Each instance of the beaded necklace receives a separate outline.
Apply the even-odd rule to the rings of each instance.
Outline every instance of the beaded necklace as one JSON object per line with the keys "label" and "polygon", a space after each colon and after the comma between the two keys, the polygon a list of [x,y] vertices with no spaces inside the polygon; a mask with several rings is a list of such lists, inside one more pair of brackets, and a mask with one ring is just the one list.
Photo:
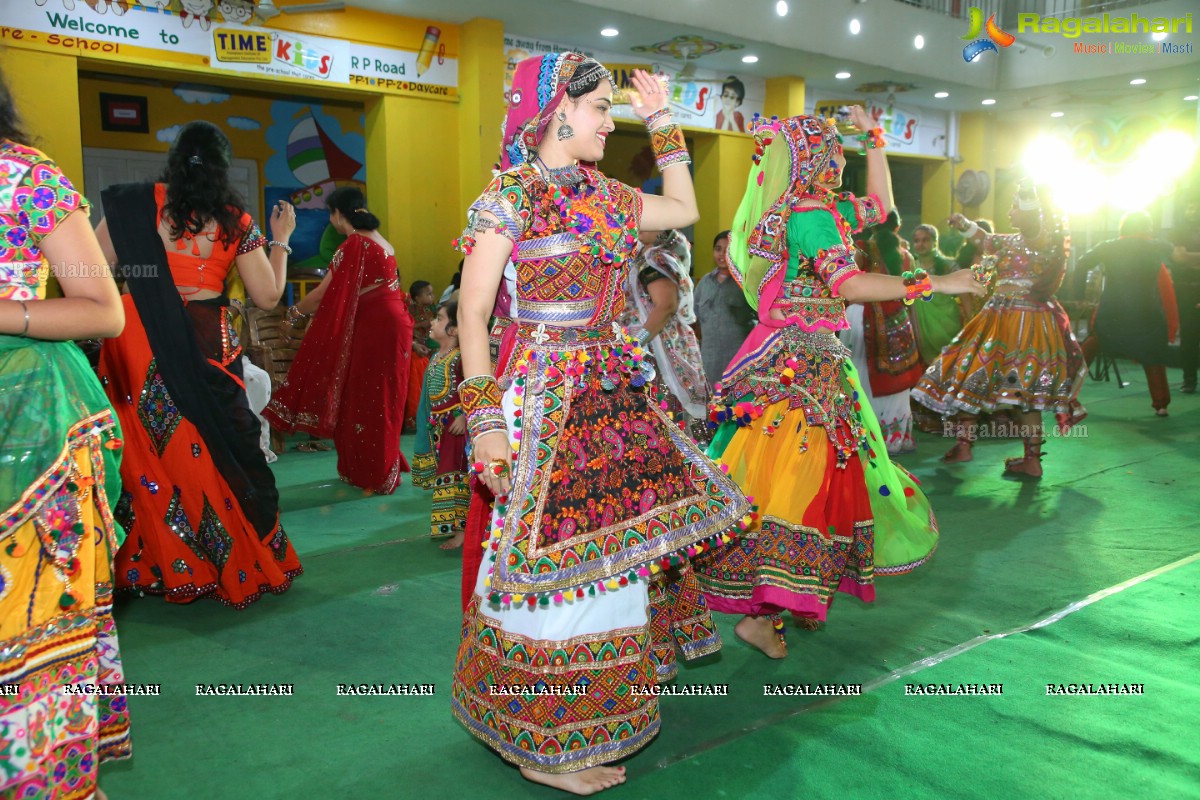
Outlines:
{"label": "beaded necklace", "polygon": [[577,163],[573,162],[563,167],[550,168],[539,156],[536,162],[548,184],[563,187],[573,187],[586,182],[586,177]]}
{"label": "beaded necklace", "polygon": [[623,211],[608,190],[606,181],[593,182],[590,173],[580,170],[584,180],[577,186],[567,187],[551,184],[549,197],[564,225],[581,239],[581,254],[594,256],[602,263],[620,266],[627,260],[636,241],[637,229],[634,216]]}

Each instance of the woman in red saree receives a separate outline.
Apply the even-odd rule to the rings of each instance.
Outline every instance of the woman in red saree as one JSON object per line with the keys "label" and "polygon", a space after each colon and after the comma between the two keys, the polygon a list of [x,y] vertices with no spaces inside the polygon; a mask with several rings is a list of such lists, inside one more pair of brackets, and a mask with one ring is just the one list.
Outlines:
{"label": "woman in red saree", "polygon": [[269,258],[264,250],[267,242],[227,181],[232,152],[226,135],[208,122],[187,123],[172,145],[162,183],[114,185],[103,192],[105,216],[96,233],[109,262],[121,265],[128,292],[122,299],[127,323],[120,337],[103,341],[98,374],[124,431],[121,496],[113,514],[129,534],[115,560],[117,588],[164,595],[169,602],[187,602],[207,595],[241,610],[267,592],[283,593],[303,569],[279,520],[278,490],[259,444],[260,425],[247,400],[242,373],[241,348],[223,286],[235,263],[252,301],[267,309],[276,305],[285,284],[287,239],[295,226],[294,210],[284,202],[275,207],[270,224],[277,238]]}
{"label": "woman in red saree", "polygon": [[400,449],[414,328],[406,293],[401,289],[392,246],[377,232],[381,221],[367,210],[363,193],[352,186],[336,189],[327,199],[331,225],[348,237],[339,247],[321,284],[288,311],[288,321],[295,326],[313,317],[285,381],[263,413],[273,427],[285,431],[301,431],[333,440],[338,454],[338,475],[349,484],[380,494],[391,494],[399,484],[400,474],[411,470]]}

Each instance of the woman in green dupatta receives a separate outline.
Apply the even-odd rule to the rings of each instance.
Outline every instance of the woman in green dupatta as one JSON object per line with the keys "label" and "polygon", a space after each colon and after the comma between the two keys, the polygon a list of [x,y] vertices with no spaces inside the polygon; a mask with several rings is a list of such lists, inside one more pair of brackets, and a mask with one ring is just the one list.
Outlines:
{"label": "woman in green dupatta", "polygon": [[[116,336],[125,321],[114,281],[89,224],[86,201],[51,159],[28,145],[18,123],[11,96],[0,79],[0,683],[17,691],[0,695],[0,797],[102,797],[97,785],[99,763],[130,756],[128,713],[124,696],[106,697],[95,690],[124,683],[112,609],[112,559],[123,535],[110,514],[109,499],[119,495],[120,431],[106,395],[73,339]],[[46,300],[46,287],[52,271],[64,296]]]}

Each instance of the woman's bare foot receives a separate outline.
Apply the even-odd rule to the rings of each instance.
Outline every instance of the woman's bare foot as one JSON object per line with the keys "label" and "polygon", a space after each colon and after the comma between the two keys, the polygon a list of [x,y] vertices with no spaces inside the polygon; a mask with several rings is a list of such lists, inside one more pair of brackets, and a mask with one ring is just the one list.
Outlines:
{"label": "woman's bare foot", "polygon": [[786,645],[782,642],[769,617],[765,616],[759,617],[745,616],[735,627],[735,635],[743,641],[761,651],[771,659],[781,659],[787,656]]}
{"label": "woman's bare foot", "polygon": [[462,546],[464,539],[464,532],[459,531],[439,545],[439,549],[446,551],[456,549]]}
{"label": "woman's bare foot", "polygon": [[97,787],[95,796],[95,800],[108,800],[106,794],[102,790]]}
{"label": "woman's bare foot", "polygon": [[543,773],[522,767],[519,772],[528,780],[578,795],[587,796],[624,783],[626,779],[624,767],[609,767],[601,766],[570,773],[558,774]]}

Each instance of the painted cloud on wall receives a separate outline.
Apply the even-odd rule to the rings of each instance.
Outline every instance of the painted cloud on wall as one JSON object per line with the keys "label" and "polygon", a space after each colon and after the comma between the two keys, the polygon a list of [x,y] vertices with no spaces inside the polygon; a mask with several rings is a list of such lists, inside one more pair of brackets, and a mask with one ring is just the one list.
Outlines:
{"label": "painted cloud on wall", "polygon": [[159,129],[155,134],[158,141],[168,144],[173,143],[182,127],[183,126],[179,124],[165,128]]}
{"label": "painted cloud on wall", "polygon": [[262,123],[257,120],[248,117],[240,116],[229,116],[226,121],[228,125],[232,128],[239,130],[252,131],[262,129]]}
{"label": "painted cloud on wall", "polygon": [[186,103],[204,105],[222,103],[230,100],[230,93],[217,87],[194,84],[179,84],[174,89],[175,94]]}

